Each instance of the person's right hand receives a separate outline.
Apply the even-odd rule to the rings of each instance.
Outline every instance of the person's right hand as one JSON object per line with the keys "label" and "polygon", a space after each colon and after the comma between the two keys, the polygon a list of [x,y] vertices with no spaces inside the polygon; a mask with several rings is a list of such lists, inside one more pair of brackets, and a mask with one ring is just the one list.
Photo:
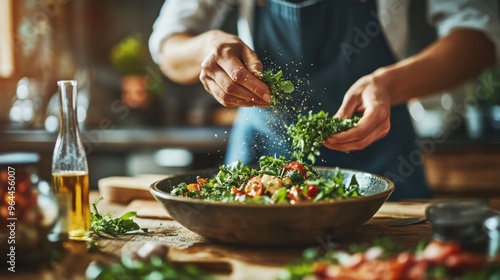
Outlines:
{"label": "person's right hand", "polygon": [[208,35],[211,43],[207,47],[207,55],[201,65],[201,72],[199,77],[206,90],[215,97],[216,100],[225,107],[249,106],[267,107],[271,99],[269,88],[260,78],[262,74],[263,68],[262,64],[254,51],[244,44],[237,36],[218,30],[212,30]]}

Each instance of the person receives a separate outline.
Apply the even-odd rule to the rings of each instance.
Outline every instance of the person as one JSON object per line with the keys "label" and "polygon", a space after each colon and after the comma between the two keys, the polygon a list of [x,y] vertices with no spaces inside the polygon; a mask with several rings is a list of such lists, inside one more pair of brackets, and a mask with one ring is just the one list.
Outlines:
{"label": "person", "polygon": [[[149,44],[153,58],[167,77],[180,84],[202,83],[205,89],[224,107],[239,107],[231,133],[225,158],[226,164],[239,159],[248,164],[256,163],[261,155],[283,155],[289,157],[291,149],[286,134],[286,125],[294,122],[299,114],[324,110],[334,117],[351,117],[355,114],[362,115],[357,127],[325,139],[317,165],[337,166],[385,175],[395,183],[395,190],[389,199],[427,198],[431,195],[426,183],[422,165],[422,157],[405,103],[410,99],[436,93],[456,86],[478,75],[484,69],[492,65],[500,54],[500,25],[498,17],[498,3],[494,0],[473,1],[463,0],[428,0],[428,17],[438,30],[439,38],[415,56],[403,58],[408,38],[409,1],[397,0],[287,0],[259,0],[253,1],[217,0],[166,0],[154,25]],[[269,108],[270,92],[259,76],[265,69],[275,69],[296,77],[296,91],[292,94],[293,98],[276,108]],[[238,36],[221,31],[221,26],[231,10],[238,8]]]}

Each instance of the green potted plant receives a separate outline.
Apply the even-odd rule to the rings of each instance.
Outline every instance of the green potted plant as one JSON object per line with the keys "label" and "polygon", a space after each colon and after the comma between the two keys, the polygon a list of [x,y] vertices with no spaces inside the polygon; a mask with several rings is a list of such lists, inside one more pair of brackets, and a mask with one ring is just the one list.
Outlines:
{"label": "green potted plant", "polygon": [[148,54],[145,45],[142,41],[142,37],[139,33],[125,37],[112,48],[110,58],[113,66],[122,76],[121,84],[122,90],[122,101],[128,106],[134,108],[146,107],[150,104],[151,96],[157,92],[159,83],[155,83],[153,88],[152,83],[148,83],[148,67],[153,67],[147,64],[149,55]]}

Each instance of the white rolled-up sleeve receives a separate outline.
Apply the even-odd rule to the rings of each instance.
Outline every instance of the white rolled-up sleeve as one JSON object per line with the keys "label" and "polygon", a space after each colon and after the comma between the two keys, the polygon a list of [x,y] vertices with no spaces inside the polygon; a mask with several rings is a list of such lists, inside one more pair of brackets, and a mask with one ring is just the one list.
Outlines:
{"label": "white rolled-up sleeve", "polygon": [[148,41],[149,49],[154,62],[159,63],[161,51],[161,45],[167,38],[176,33],[188,33],[197,35],[212,29],[220,28],[227,14],[233,7],[234,0],[166,0],[161,9],[158,17],[153,25],[153,29]]}
{"label": "white rolled-up sleeve", "polygon": [[482,32],[495,46],[497,60],[500,60],[500,31],[499,8],[497,0],[428,0],[428,16],[431,23],[435,25],[439,36],[445,36],[454,30],[460,28],[464,28],[476,30]]}

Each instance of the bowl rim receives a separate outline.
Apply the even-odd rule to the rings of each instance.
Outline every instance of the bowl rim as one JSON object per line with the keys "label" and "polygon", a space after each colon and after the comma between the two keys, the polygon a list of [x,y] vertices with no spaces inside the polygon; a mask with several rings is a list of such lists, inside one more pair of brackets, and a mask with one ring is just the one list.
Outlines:
{"label": "bowl rim", "polygon": [[[357,197],[329,200],[314,202],[305,201],[297,204],[284,203],[274,204],[250,203],[223,202],[210,200],[205,200],[197,198],[188,198],[171,195],[159,189],[158,186],[161,182],[177,177],[192,175],[198,172],[206,172],[219,170],[218,168],[214,168],[195,170],[179,174],[172,175],[154,182],[149,186],[149,190],[156,200],[160,198],[167,200],[185,203],[200,204],[225,207],[258,208],[287,208],[291,207],[296,208],[302,207],[321,206],[331,204],[348,203],[352,201],[362,201],[374,199],[380,197],[380,196],[388,198],[394,190],[395,186],[393,182],[389,179],[387,177],[372,173],[354,169],[340,168],[339,166],[340,171],[345,171],[369,175],[376,177],[386,182],[388,185],[386,189],[378,193],[367,195],[362,195]],[[337,167],[317,166],[316,165],[315,170],[333,170]]]}

